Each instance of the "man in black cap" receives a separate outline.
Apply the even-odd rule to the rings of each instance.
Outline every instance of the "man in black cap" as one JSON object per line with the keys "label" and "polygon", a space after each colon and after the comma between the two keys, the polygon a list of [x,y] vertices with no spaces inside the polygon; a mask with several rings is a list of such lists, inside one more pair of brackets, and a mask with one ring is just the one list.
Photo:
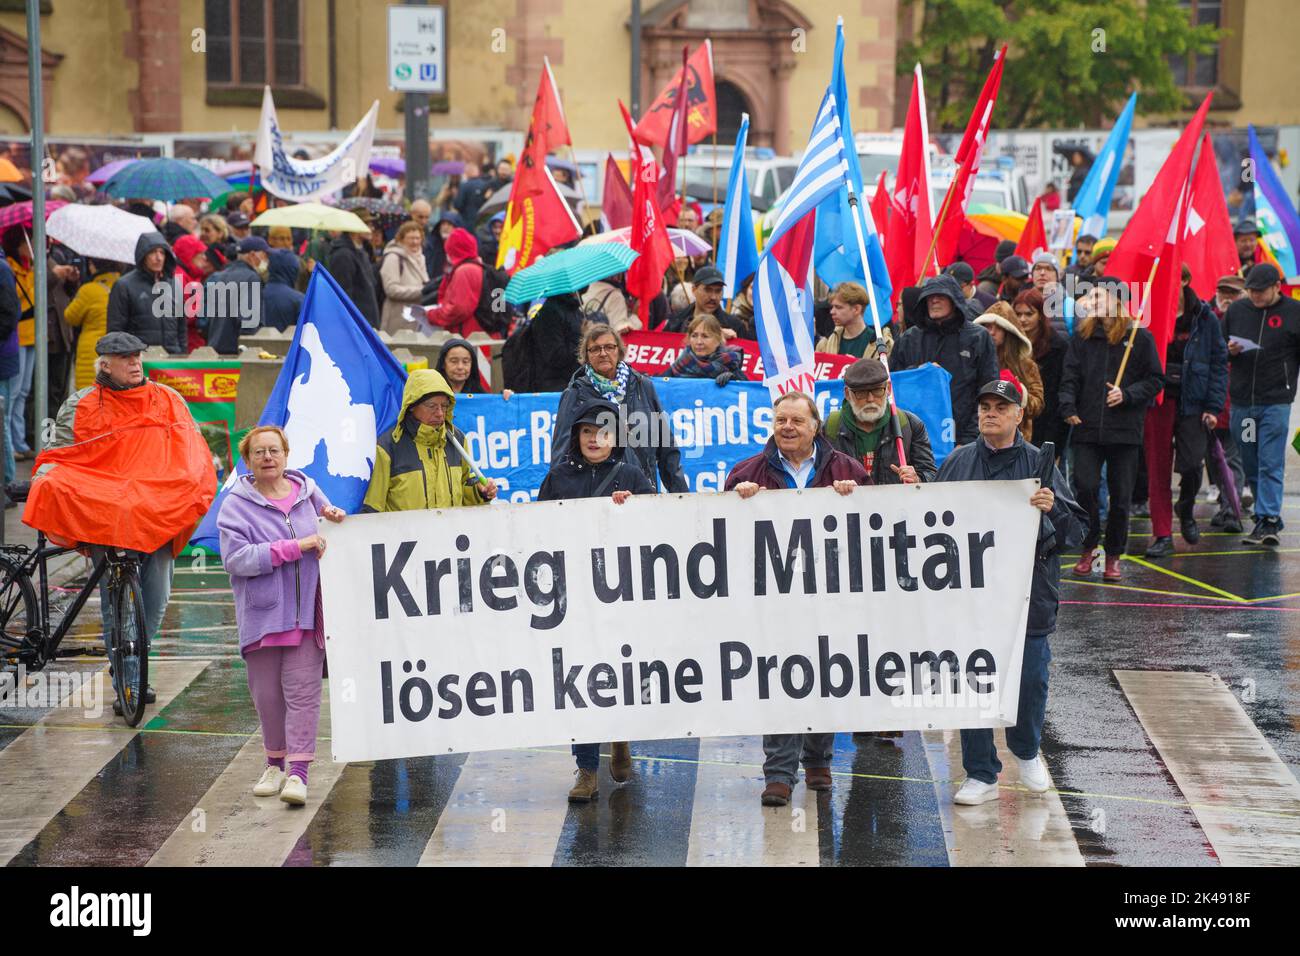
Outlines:
{"label": "man in black cap", "polygon": [[[1065,479],[1034,445],[1025,442],[1018,429],[1024,414],[1024,388],[1012,378],[990,380],[979,389],[979,438],[949,454],[939,472],[937,481],[1015,480],[1040,477],[1050,469],[1051,487],[1041,487],[1029,497],[1029,504],[1042,512],[1036,547],[1020,685],[1017,724],[1006,729],[1007,746],[1018,760],[1020,783],[1033,793],[1043,793],[1052,786],[1039,751],[1046,706],[1050,652],[1048,637],[1055,630],[1059,601],[1060,554],[1078,545],[1082,537],[1081,510],[1071,497]],[[959,805],[975,805],[999,799],[998,775],[1002,769],[991,728],[960,731],[965,781],[952,799]]]}
{"label": "man in black cap", "polygon": [[250,219],[242,212],[237,210],[227,215],[227,223],[231,231],[232,237],[237,244],[251,235]]}
{"label": "man in black cap", "polygon": [[237,258],[224,269],[209,276],[204,282],[204,310],[199,329],[204,332],[209,345],[221,355],[238,355],[240,334],[250,334],[261,325],[263,285],[268,269],[270,246],[262,237],[250,236],[239,241]]}
{"label": "man in black cap", "polygon": [[959,285],[951,276],[942,275],[928,279],[920,289],[914,312],[915,323],[900,336],[890,357],[890,370],[899,371],[931,363],[938,364],[949,372],[952,415],[950,434],[942,436],[961,445],[972,441],[977,433],[976,396],[980,383],[996,378],[999,370],[995,346],[991,337],[984,329],[971,321],[974,307],[968,305]]}
{"label": "man in black cap", "polygon": [[[377,277],[373,262],[366,248],[369,234],[345,232],[336,236],[328,246],[327,269],[364,318],[377,330],[380,326],[380,307],[376,289]],[[372,224],[372,215],[362,207],[353,211],[367,226]]]}
{"label": "man in black cap", "polygon": [[711,265],[705,265],[695,271],[692,281],[692,285],[695,301],[672,315],[661,331],[683,334],[695,314],[710,314],[719,321],[727,338],[753,338],[752,331],[747,329],[743,322],[724,310],[721,305],[725,281],[722,271]]}
{"label": "man in black cap", "polygon": [[1031,268],[1029,262],[1021,256],[1013,255],[1008,257],[1001,263],[1000,268],[1003,277],[999,292],[999,297],[1002,301],[1013,302],[1017,295],[1027,286],[1031,273]]}
{"label": "man in black cap", "polygon": [[1274,265],[1263,262],[1252,267],[1246,278],[1246,297],[1230,305],[1223,320],[1229,344],[1231,419],[1232,434],[1241,450],[1246,480],[1255,492],[1255,527],[1243,541],[1250,545],[1277,545],[1282,527],[1281,510],[1290,410],[1296,394],[1297,372],[1300,367],[1300,302],[1280,294],[1282,276]]}
{"label": "man in black cap", "polygon": [[1247,218],[1239,221],[1234,230],[1234,238],[1241,266],[1241,272],[1244,277],[1256,263],[1260,261],[1257,251],[1260,234],[1255,220]]}
{"label": "man in black cap", "polygon": [[1003,239],[997,245],[994,257],[994,263],[982,270],[977,278],[977,290],[980,302],[984,310],[996,300],[1002,279],[1001,264],[1015,252],[1016,245],[1015,241]]}
{"label": "man in black cap", "polygon": [[[973,301],[973,307],[976,311],[982,313],[987,307],[982,296],[977,291],[974,270],[969,264],[963,261],[957,261],[952,263],[943,270],[943,274],[953,277],[961,287],[963,294],[968,301]],[[989,302],[996,301],[994,296]]]}
{"label": "man in black cap", "polygon": [[[844,374],[844,400],[839,409],[829,413],[823,433],[836,449],[860,461],[875,485],[928,482],[934,480],[937,472],[925,425],[920,418],[899,408],[899,431],[895,431],[888,407],[892,388],[883,364],[876,358],[862,358],[853,363]],[[907,464],[900,467],[897,450],[900,434]]]}

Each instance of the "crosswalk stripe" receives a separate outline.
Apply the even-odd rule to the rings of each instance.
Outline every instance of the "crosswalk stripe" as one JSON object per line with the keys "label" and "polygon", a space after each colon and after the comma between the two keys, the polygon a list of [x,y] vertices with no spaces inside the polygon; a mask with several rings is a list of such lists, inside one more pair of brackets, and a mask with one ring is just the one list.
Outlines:
{"label": "crosswalk stripe", "polygon": [[951,866],[1084,866],[1084,860],[1059,795],[1052,789],[1041,795],[1032,795],[1019,787],[1018,764],[1006,746],[1003,730],[994,731],[1003,770],[999,780],[1001,798],[975,807],[956,807],[951,800],[963,776],[959,731],[924,731],[923,735]]}
{"label": "crosswalk stripe", "polygon": [[1150,740],[1192,809],[1222,864],[1235,866],[1300,865],[1300,785],[1247,714],[1236,697],[1216,673],[1119,670],[1113,672]]}
{"label": "crosswalk stripe", "polygon": [[319,758],[310,767],[307,802],[304,807],[289,807],[276,797],[253,797],[252,788],[266,766],[261,731],[253,735],[193,809],[202,812],[188,814],[150,860],[148,866],[279,866],[285,861],[327,797],[346,765],[328,760],[328,745],[322,746],[329,733],[328,681],[323,688],[317,751]]}
{"label": "crosswalk stripe", "polygon": [[790,806],[782,808],[763,807],[759,801],[764,785],[761,767],[764,757],[760,736],[701,739],[687,858],[687,866],[722,865],[819,866],[819,836],[817,794],[801,784],[794,789]]}
{"label": "crosswalk stripe", "polygon": [[[458,865],[551,866],[568,810],[567,794],[573,782],[574,761],[567,747],[530,750],[504,750],[470,754],[462,765],[457,782],[419,861],[420,866]],[[608,759],[602,760],[602,776]]]}
{"label": "crosswalk stripe", "polygon": [[[68,697],[0,752],[0,867],[8,863],[100,772],[104,765],[140,732],[140,728],[129,728],[111,711],[112,691],[105,665],[94,672],[102,677],[103,713],[97,718],[87,717],[82,709],[65,705]],[[150,706],[151,713],[159,713],[205,670],[209,662],[150,660],[150,678],[156,693],[156,703]],[[85,729],[78,732],[46,733],[73,725]]]}

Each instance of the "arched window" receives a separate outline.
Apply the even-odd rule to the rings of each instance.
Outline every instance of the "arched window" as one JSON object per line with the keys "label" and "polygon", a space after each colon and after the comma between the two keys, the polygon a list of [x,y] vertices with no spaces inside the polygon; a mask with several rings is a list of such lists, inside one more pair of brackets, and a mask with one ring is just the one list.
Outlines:
{"label": "arched window", "polygon": [[736,85],[725,80],[715,80],[718,115],[717,141],[721,145],[733,145],[740,126],[742,113],[753,113],[745,94]]}

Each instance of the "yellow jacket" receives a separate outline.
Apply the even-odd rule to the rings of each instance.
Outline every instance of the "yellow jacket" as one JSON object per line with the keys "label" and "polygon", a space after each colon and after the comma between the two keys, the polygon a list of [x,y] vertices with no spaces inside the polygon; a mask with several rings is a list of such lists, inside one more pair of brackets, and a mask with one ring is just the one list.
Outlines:
{"label": "yellow jacket", "polygon": [[[20,311],[24,313],[34,312],[35,304],[34,284],[35,278],[34,270],[30,266],[26,266],[18,259],[10,258],[9,261],[16,280]],[[33,346],[35,342],[35,328],[34,315],[20,319],[17,327],[18,335],[18,345],[23,346]]]}
{"label": "yellow jacket", "polygon": [[82,285],[65,311],[64,317],[69,326],[82,328],[76,349],[75,388],[79,390],[94,384],[96,355],[95,344],[107,331],[107,307],[110,290],[119,278],[119,272],[107,272],[96,275],[93,280]]}

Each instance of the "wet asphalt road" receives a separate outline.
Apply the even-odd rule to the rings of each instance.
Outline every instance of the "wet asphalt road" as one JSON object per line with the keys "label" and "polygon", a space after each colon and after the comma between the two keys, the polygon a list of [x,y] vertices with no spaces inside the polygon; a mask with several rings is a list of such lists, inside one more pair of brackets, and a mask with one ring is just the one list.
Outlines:
{"label": "wet asphalt road", "polygon": [[[1116,670],[1216,672],[1294,780],[1300,767],[1300,471],[1292,457],[1282,546],[1274,550],[1244,548],[1236,535],[1207,534],[1195,549],[1178,540],[1179,554],[1152,567],[1128,560],[1122,586],[1065,580],[1059,632],[1052,638],[1051,688],[1043,749],[1078,857],[1087,865],[1218,866],[1221,857],[1115,675]],[[493,838],[489,827],[463,841],[461,861],[501,862],[519,862],[518,847],[500,841],[531,840],[529,861],[560,865],[684,865],[694,857],[693,824],[718,810],[702,774],[719,769],[708,740],[669,740],[635,743],[636,776],[624,787],[604,786],[597,804],[569,808],[564,800],[572,765],[566,753],[534,752],[536,769],[484,791],[470,787],[470,768],[482,771],[484,755],[457,755],[348,765],[327,790],[312,790],[313,812],[270,860],[283,865],[413,864],[438,860],[426,850],[434,833],[451,833],[451,813],[530,813],[527,830]],[[0,857],[11,865],[144,865],[201,807],[258,728],[236,642],[233,605],[222,573],[178,566],[174,595],[155,649],[159,661],[194,660],[200,669],[136,736],[114,730],[124,743],[95,760],[54,815]],[[811,832],[792,837],[813,864],[946,866],[959,859],[946,840],[936,766],[921,734],[909,733],[897,739],[836,737],[834,791],[809,798]],[[1048,811],[1005,797],[990,823],[1012,854],[1039,839]],[[0,759],[24,734],[47,710],[10,708],[0,711]],[[772,824],[755,818],[735,825],[740,862],[764,862],[772,840],[744,829]],[[758,803],[761,773],[743,765],[726,799]],[[97,640],[92,607],[72,639],[93,648]],[[1139,554],[1147,541],[1147,519],[1134,519],[1130,550]],[[1283,808],[1282,823],[1300,837],[1300,815]],[[5,802],[0,798],[0,851],[7,825]],[[1200,505],[1204,528],[1213,506]]]}

